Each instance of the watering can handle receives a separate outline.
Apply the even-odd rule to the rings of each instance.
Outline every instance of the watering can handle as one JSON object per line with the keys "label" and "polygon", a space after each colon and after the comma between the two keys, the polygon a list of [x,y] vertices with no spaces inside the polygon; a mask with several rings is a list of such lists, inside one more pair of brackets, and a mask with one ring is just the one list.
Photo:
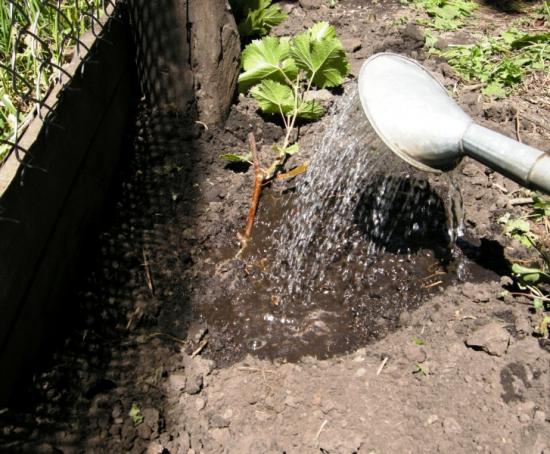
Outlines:
{"label": "watering can handle", "polygon": [[463,152],[469,156],[524,186],[550,194],[550,154],[518,142],[503,135],[471,122],[461,141]]}

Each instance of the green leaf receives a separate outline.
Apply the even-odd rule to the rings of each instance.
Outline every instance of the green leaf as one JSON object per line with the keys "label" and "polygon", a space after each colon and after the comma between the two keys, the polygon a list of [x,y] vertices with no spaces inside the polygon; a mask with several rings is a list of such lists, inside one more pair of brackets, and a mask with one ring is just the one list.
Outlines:
{"label": "green leaf", "polygon": [[297,154],[299,151],[299,144],[295,143],[295,144],[289,146],[285,149],[285,153],[290,156]]}
{"label": "green leaf", "polygon": [[413,341],[416,345],[421,346],[425,344],[425,342],[421,339],[417,338],[413,338]]}
{"label": "green leaf", "polygon": [[297,117],[306,120],[316,120],[322,117],[325,113],[325,109],[318,103],[314,101],[306,101],[304,102],[296,101],[294,92],[289,86],[270,80],[265,80],[253,87],[250,92],[259,105],[261,110],[265,113],[272,114],[293,115],[295,111],[296,106],[298,106]]}
{"label": "green leaf", "polygon": [[529,222],[523,219],[514,219],[516,220],[511,220],[507,222],[506,229],[506,233],[525,233],[530,232],[530,227]]}
{"label": "green leaf", "polygon": [[543,318],[537,327],[536,332],[540,335],[544,337],[548,337],[549,332],[548,327],[550,324],[550,316],[544,316]]}
{"label": "green leaf", "polygon": [[298,110],[297,117],[302,119],[309,120],[317,120],[323,117],[325,113],[325,110],[322,105],[315,101],[305,101],[301,103],[301,104]]}
{"label": "green leaf", "polygon": [[285,148],[283,148],[277,144],[273,145],[273,149],[277,154],[278,156],[282,158],[286,156],[286,155],[291,156],[298,153],[299,151],[299,144],[295,143],[295,144],[288,146]]}
{"label": "green leaf", "polygon": [[534,213],[533,213],[535,218],[539,219],[546,216],[550,216],[550,199],[544,199],[535,195],[533,198],[533,209]]}
{"label": "green leaf", "polygon": [[550,280],[550,274],[547,273],[538,268],[533,268],[525,267],[516,263],[512,265],[512,272],[521,278],[525,282],[534,284],[538,282],[542,279],[546,280]]}
{"label": "green leaf", "polygon": [[532,243],[538,238],[535,234],[530,231],[530,227],[529,222],[524,219],[518,218],[520,219],[510,220],[506,223],[505,233],[509,235],[513,238],[517,240],[523,245],[528,248],[532,247]]}
{"label": "green leaf", "polygon": [[424,44],[426,48],[430,49],[434,47],[438,40],[438,37],[433,34],[432,32],[428,31],[425,34],[425,44]]}
{"label": "green leaf", "polygon": [[298,73],[298,69],[295,62],[290,56],[290,41],[286,38],[265,37],[260,40],[253,40],[250,44],[246,46],[242,54],[241,63],[244,70],[239,77],[239,90],[243,92],[247,91],[250,87],[266,79],[272,80],[285,83],[292,82],[296,79]]}
{"label": "green leaf", "polygon": [[418,363],[415,366],[415,371],[414,369],[413,374],[421,374],[425,376],[428,376],[429,373],[428,368]]}
{"label": "green leaf", "polygon": [[534,298],[533,301],[533,308],[536,312],[540,312],[544,310],[544,304],[541,298]]}
{"label": "green leaf", "polygon": [[134,402],[131,407],[130,412],[129,410],[129,415],[133,422],[134,426],[137,426],[144,422],[144,417],[141,413],[141,411],[138,405]]}
{"label": "green leaf", "polygon": [[242,155],[240,154],[232,153],[228,153],[220,156],[220,158],[221,158],[232,163],[247,163],[252,164],[252,154],[250,153]]}
{"label": "green leaf", "polygon": [[246,6],[241,5],[240,10],[243,16],[246,15],[245,19],[238,25],[240,36],[254,36],[256,35],[263,36],[269,33],[271,28],[283,22],[287,18],[287,14],[283,13],[279,5],[271,5],[271,0],[254,0],[249,2]]}
{"label": "green leaf", "polygon": [[314,24],[308,31],[312,40],[316,41],[320,41],[324,39],[336,39],[336,32],[335,28],[325,21],[321,21]]}
{"label": "green leaf", "polygon": [[516,39],[510,43],[511,49],[520,49],[529,46],[533,44],[550,44],[550,32],[544,32],[546,33],[534,34],[525,34]]}
{"label": "green leaf", "polygon": [[298,68],[304,70],[309,80],[316,86],[322,88],[340,86],[349,72],[349,64],[346,57],[345,52],[340,41],[335,37],[335,32],[333,27],[325,23],[320,22],[305,32],[295,37],[291,50],[291,55],[294,59]]}
{"label": "green leaf", "polygon": [[482,93],[487,96],[491,96],[497,99],[500,99],[505,97],[506,95],[506,91],[502,85],[498,82],[492,82],[482,89]]}
{"label": "green leaf", "polygon": [[286,115],[294,111],[295,105],[295,98],[293,90],[288,86],[272,80],[265,80],[253,87],[250,92],[251,94],[258,103],[261,109],[264,113],[275,114],[281,113]]}

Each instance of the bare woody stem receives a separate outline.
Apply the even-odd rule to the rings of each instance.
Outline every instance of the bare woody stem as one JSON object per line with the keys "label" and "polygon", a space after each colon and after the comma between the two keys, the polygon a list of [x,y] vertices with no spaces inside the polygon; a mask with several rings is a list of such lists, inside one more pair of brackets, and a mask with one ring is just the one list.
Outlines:
{"label": "bare woody stem", "polygon": [[257,148],[254,135],[251,131],[248,136],[249,145],[252,153],[254,170],[255,175],[254,182],[254,187],[251,204],[245,229],[242,238],[243,248],[245,247],[252,234],[252,230],[258,206],[263,184],[265,178],[265,174],[260,166]]}

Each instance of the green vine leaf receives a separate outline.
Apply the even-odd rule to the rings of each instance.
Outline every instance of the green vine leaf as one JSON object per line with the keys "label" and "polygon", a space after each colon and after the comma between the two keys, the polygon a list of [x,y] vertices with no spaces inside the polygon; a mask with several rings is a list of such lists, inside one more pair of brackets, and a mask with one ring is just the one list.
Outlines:
{"label": "green vine leaf", "polygon": [[295,80],[298,74],[298,68],[292,58],[290,58],[290,40],[286,38],[265,37],[260,40],[253,40],[244,50],[242,54],[242,66],[244,71],[238,78],[240,92],[246,92],[250,87],[267,79],[285,83]]}
{"label": "green vine leaf", "polygon": [[350,68],[341,42],[335,37],[336,35],[334,28],[325,22],[320,22],[295,38],[291,50],[291,55],[294,59],[298,68],[304,70],[309,80],[316,86],[320,88],[333,87],[341,85],[349,72]]}

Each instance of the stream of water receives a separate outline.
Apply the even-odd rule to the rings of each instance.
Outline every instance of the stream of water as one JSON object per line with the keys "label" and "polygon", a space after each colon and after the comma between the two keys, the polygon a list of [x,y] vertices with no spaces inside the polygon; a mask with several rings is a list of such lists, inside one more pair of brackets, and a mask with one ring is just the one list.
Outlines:
{"label": "stream of water", "polygon": [[323,286],[327,280],[327,271],[333,263],[342,262],[355,265],[342,267],[339,279],[355,281],[364,277],[368,272],[373,258],[387,250],[399,254],[408,254],[422,247],[439,247],[446,240],[440,236],[444,230],[445,216],[441,216],[442,200],[448,190],[447,216],[449,220],[448,239],[453,244],[462,233],[463,218],[460,191],[451,178],[445,176],[439,189],[430,188],[425,176],[395,156],[383,143],[367,121],[355,89],[344,98],[338,114],[332,122],[314,156],[306,176],[298,187],[293,207],[288,211],[275,237],[278,244],[275,263],[279,264],[276,275],[278,287],[286,288],[286,296],[300,295],[309,303],[311,290]]}

